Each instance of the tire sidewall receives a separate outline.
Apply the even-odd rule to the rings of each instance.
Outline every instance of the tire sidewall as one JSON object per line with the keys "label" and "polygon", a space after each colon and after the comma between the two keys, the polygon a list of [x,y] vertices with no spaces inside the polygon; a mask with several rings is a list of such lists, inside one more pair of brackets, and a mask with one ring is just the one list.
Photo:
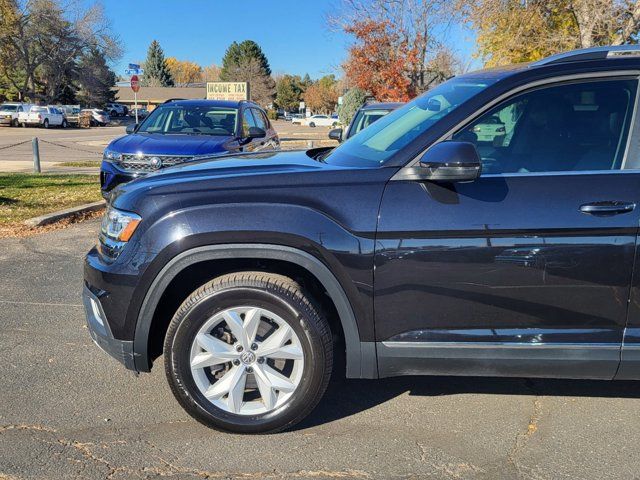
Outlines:
{"label": "tire sidewall", "polygon": [[[180,402],[199,420],[216,427],[243,433],[253,433],[284,428],[289,424],[295,422],[300,413],[300,409],[313,402],[317,395],[321,394],[325,363],[324,352],[319,333],[314,331],[313,323],[308,320],[309,313],[294,301],[262,288],[250,287],[230,287],[211,292],[199,299],[185,314],[172,335],[169,353],[170,381],[174,382]],[[264,308],[278,315],[287,322],[299,338],[304,354],[304,365],[303,374],[299,384],[292,396],[282,405],[276,409],[259,415],[239,415],[230,413],[211,404],[199,390],[192,376],[190,366],[190,356],[191,346],[196,334],[207,319],[225,309],[241,306],[255,306]]]}

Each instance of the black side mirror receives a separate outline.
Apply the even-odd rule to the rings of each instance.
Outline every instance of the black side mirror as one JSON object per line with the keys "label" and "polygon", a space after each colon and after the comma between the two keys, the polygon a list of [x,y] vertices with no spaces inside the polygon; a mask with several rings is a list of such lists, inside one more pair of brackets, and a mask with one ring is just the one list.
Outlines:
{"label": "black side mirror", "polygon": [[342,142],[342,138],[343,132],[342,128],[336,128],[329,131],[328,136],[330,139],[338,141],[338,142]]}
{"label": "black side mirror", "polygon": [[482,167],[481,160],[474,144],[468,142],[452,141],[446,141],[437,144],[428,149],[417,164],[412,167],[402,176],[409,180],[443,182],[458,182],[473,181],[480,176]]}
{"label": "black side mirror", "polygon": [[266,133],[264,129],[257,127],[250,127],[246,136],[246,138],[251,139],[255,139],[262,138],[266,137]]}
{"label": "black side mirror", "polygon": [[138,124],[131,124],[126,127],[126,133],[129,134],[135,133],[138,127]]}

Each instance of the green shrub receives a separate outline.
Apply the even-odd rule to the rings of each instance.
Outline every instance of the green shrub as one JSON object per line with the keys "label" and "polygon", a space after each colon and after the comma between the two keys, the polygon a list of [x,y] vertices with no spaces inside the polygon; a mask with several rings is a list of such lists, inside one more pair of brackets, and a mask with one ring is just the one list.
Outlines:
{"label": "green shrub", "polygon": [[269,109],[268,111],[267,109],[267,117],[271,120],[277,120],[278,116],[277,111],[273,109]]}
{"label": "green shrub", "polygon": [[349,125],[353,117],[357,111],[365,102],[367,95],[365,91],[358,88],[351,88],[343,97],[342,104],[338,106],[337,112],[339,117],[340,123],[345,126]]}

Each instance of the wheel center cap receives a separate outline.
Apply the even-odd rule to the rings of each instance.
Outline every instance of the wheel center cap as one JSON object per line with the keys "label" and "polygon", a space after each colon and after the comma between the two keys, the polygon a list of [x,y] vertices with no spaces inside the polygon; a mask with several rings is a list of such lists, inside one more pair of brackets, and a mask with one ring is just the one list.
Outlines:
{"label": "wheel center cap", "polygon": [[248,365],[254,363],[256,359],[256,357],[254,353],[250,351],[246,351],[241,354],[240,359],[242,363]]}

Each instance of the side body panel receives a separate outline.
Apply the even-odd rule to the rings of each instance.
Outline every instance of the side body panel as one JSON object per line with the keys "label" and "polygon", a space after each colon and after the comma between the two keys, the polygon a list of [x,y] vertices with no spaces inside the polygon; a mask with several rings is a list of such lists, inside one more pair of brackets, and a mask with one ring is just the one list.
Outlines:
{"label": "side body panel", "polygon": [[[640,203],[640,172],[615,171],[606,173],[487,176],[474,182],[444,185],[405,181],[389,181],[381,206],[375,265],[375,304],[377,341],[384,343],[378,354],[392,358],[395,352],[404,357],[423,357],[422,361],[389,362],[388,370],[380,359],[381,375],[425,373],[613,378],[619,362],[619,350],[625,325],[638,222],[638,211],[612,216],[597,216],[581,213],[580,206],[591,202],[617,200]],[[455,346],[482,349],[482,351],[454,350]],[[408,343],[419,348],[393,350]],[[516,351],[497,350],[506,346]]]}

